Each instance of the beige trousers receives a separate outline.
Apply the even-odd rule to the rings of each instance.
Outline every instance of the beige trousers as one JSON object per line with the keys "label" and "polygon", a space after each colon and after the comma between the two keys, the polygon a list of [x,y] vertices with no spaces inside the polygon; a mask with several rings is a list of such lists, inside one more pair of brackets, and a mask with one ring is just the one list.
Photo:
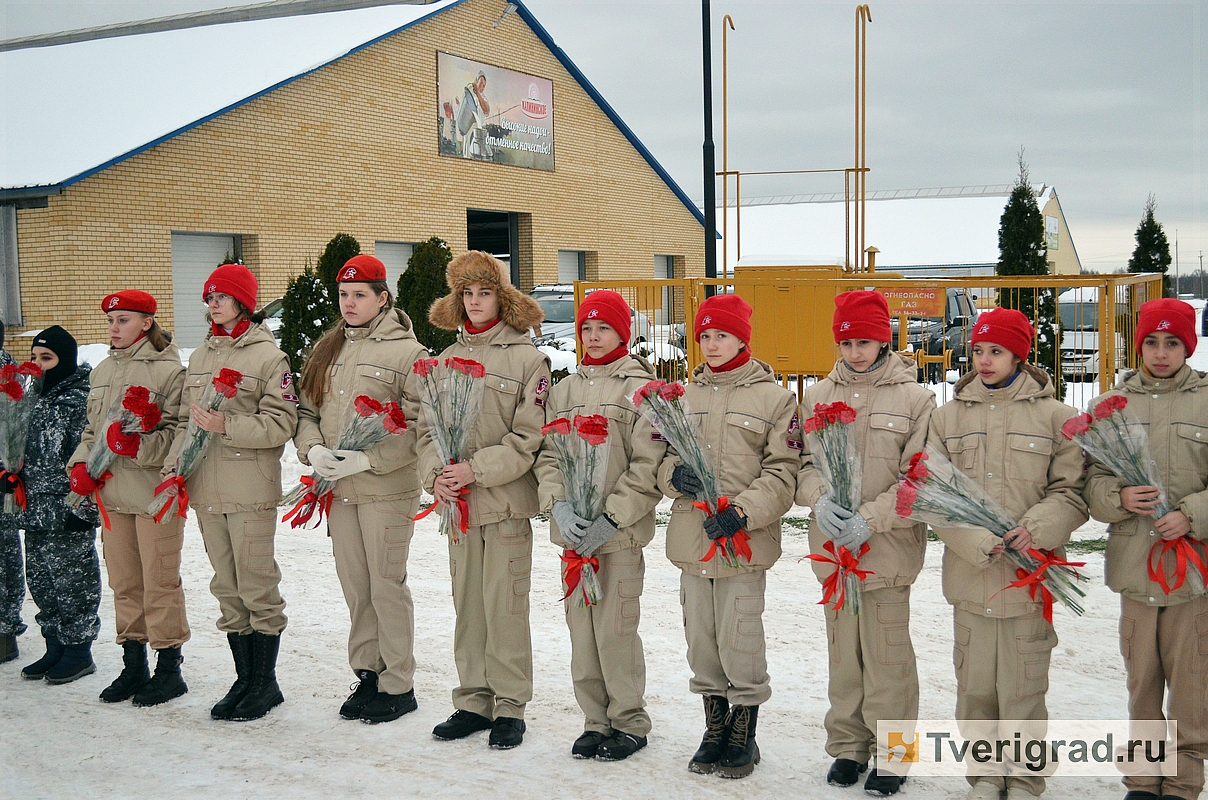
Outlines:
{"label": "beige trousers", "polygon": [[825,609],[830,664],[828,690],[830,706],[825,718],[827,737],[826,752],[833,757],[849,759],[862,763],[877,755],[875,748],[878,719],[912,720],[918,718],[919,686],[915,655],[909,635],[910,586],[896,586],[861,592],[861,614]]}
{"label": "beige trousers", "polygon": [[[1161,795],[1171,795],[1196,800],[1204,788],[1204,762],[1208,755],[1208,598],[1203,597],[1178,605],[1155,607],[1122,597],[1120,644],[1128,676],[1129,717],[1135,720],[1177,719],[1177,777],[1125,777],[1122,782],[1129,790],[1148,791]],[[1166,696],[1166,717],[1163,713],[1164,692]]]}
{"label": "beige trousers", "polygon": [[[1059,641],[1053,627],[1046,621],[1039,610],[1024,616],[1009,618],[990,618],[954,607],[954,663],[958,685],[956,713],[957,720],[1048,720],[1046,698],[1051,651]],[[967,777],[969,783],[990,782],[1002,789],[1019,787],[1035,795],[1044,793],[1046,779],[1029,773],[1022,767],[1008,767],[1002,776]]]}
{"label": "beige trousers", "polygon": [[151,516],[110,512],[111,530],[102,530],[102,545],[109,585],[114,595],[117,643],[132,641],[148,643],[155,650],[178,647],[190,639],[180,572],[184,519],[173,515],[162,524],[156,524]]}
{"label": "beige trousers", "polygon": [[451,693],[454,707],[490,718],[502,717],[523,718],[526,704],[532,697],[532,658],[528,598],[531,580],[532,531],[529,519],[511,519],[470,529],[460,537],[461,544],[449,544],[450,568],[455,613],[454,652],[460,685]]}
{"label": "beige trousers", "polygon": [[762,619],[767,572],[760,570],[736,574],[727,578],[707,578],[681,572],[681,601],[689,664],[693,674],[689,684],[690,692],[725,697],[731,705],[759,706],[771,697]]}
{"label": "beige trousers", "polygon": [[333,503],[329,516],[329,528],[337,573],[350,613],[350,631],[348,641],[349,666],[355,671],[369,670],[378,674],[379,690],[390,694],[404,694],[413,689],[415,668],[414,647],[414,607],[407,581],[407,561],[414,524],[412,519],[418,509],[418,497],[360,504]]}
{"label": "beige trousers", "polygon": [[274,544],[276,525],[276,510],[222,514],[203,512],[195,509],[205,548],[214,572],[210,585],[211,592],[219,602],[220,617],[216,625],[221,632],[248,635],[254,631],[273,636],[280,635],[286,626],[285,603],[279,591],[281,573],[274,557]]}
{"label": "beige trousers", "polygon": [[651,720],[645,709],[645,663],[642,642],[638,634],[640,602],[644,579],[644,560],[642,548],[637,547],[598,556],[600,567],[596,574],[601,590],[599,604],[582,608],[577,592],[563,602],[572,646],[571,671],[576,698],[585,715],[584,730],[605,733],[616,730],[642,737],[650,733]]}

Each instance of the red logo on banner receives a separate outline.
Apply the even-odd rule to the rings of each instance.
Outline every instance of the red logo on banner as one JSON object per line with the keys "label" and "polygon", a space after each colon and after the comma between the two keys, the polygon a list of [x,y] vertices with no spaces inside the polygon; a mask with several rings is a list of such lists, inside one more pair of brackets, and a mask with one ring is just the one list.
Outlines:
{"label": "red logo on banner", "polygon": [[538,88],[535,83],[531,83],[528,92],[528,98],[521,101],[521,109],[525,115],[535,119],[540,119],[545,117],[548,113],[547,104],[540,101]]}

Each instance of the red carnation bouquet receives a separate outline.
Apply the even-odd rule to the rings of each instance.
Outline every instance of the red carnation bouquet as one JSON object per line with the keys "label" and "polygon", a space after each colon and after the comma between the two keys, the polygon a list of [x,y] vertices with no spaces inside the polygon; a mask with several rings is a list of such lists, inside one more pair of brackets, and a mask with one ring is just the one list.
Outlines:
{"label": "red carnation bouquet", "polygon": [[[850,511],[857,511],[862,499],[862,476],[852,426],[858,413],[842,401],[829,404],[815,404],[813,416],[804,419],[802,426],[814,464],[828,485],[828,494],[835,503]],[[829,556],[815,553],[807,556],[809,560],[833,564],[836,570],[824,581],[822,605],[834,598],[834,610],[847,609],[857,616],[860,612],[859,591],[861,582],[872,572],[859,569],[859,561],[870,549],[866,542],[854,553],[843,547],[836,548],[829,539],[823,546]]]}
{"label": "red carnation bouquet", "polygon": [[100,498],[99,490],[112,475],[110,468],[119,455],[109,444],[109,434],[111,430],[126,436],[137,435],[155,430],[162,420],[162,412],[158,405],[150,399],[149,388],[132,384],[116,399],[107,414],[105,423],[97,433],[96,439],[84,463],[87,474],[97,483],[96,490],[85,496],[72,491],[67,498],[68,504],[77,508],[90,496],[94,498],[106,529],[110,529],[108,515]]}
{"label": "red carnation bouquet", "polygon": [[[899,483],[896,499],[896,512],[899,516],[934,525],[983,528],[1000,538],[1018,526],[1012,517],[980,486],[958,469],[933,447],[913,456],[905,479]],[[1084,562],[1070,562],[1056,556],[1053,551],[1030,548],[1024,553],[1005,546],[1003,552],[1017,567],[1017,580],[1007,585],[1014,588],[1028,588],[1032,598],[1042,600],[1045,619],[1052,623],[1053,596],[1080,617],[1085,611],[1077,598],[1085,597],[1085,592],[1078,584],[1089,580],[1074,568],[1084,566]]]}
{"label": "red carnation bouquet", "polygon": [[[1146,428],[1127,410],[1128,398],[1119,394],[1108,396],[1095,405],[1091,413],[1080,413],[1066,422],[1061,429],[1066,439],[1076,442],[1084,451],[1123,481],[1126,486],[1153,486],[1159,490],[1159,501],[1152,515],[1157,520],[1173,510],[1150,453]],[[1158,583],[1166,594],[1179,588],[1188,580],[1195,594],[1203,594],[1208,578],[1208,560],[1202,552],[1203,546],[1186,536],[1171,540],[1161,540],[1154,543],[1148,556],[1148,571],[1150,579]]]}
{"label": "red carnation bouquet", "polygon": [[24,362],[19,365],[11,363],[0,368],[0,467],[0,479],[14,483],[14,491],[4,494],[3,513],[12,514],[26,507],[25,488],[19,474],[24,465],[24,458],[31,413],[40,393],[43,370],[34,362]]}
{"label": "red carnation bouquet", "polygon": [[[604,496],[609,452],[607,446],[609,432],[607,418],[600,415],[575,415],[573,419],[559,418],[542,427],[542,433],[552,445],[562,476],[566,497],[576,515],[590,521],[598,518],[603,511]],[[560,558],[564,562],[563,581],[567,588],[563,601],[578,590],[580,608],[598,604],[601,590],[596,575],[599,569],[599,560],[593,555],[581,556],[573,549],[566,549]]]}
{"label": "red carnation bouquet", "polygon": [[[182,518],[187,516],[188,498],[186,482],[197,466],[210,441],[211,433],[201,428],[190,415],[185,432],[185,442],[172,475],[157,487],[149,511],[157,523],[161,523],[175,503],[176,515]],[[236,397],[243,374],[230,368],[222,368],[204,391],[198,405],[212,412],[220,410],[226,400]]]}
{"label": "red carnation bouquet", "polygon": [[[704,488],[692,504],[711,517],[729,506],[730,498],[718,494],[716,475],[704,452],[698,427],[690,416],[691,412],[684,398],[684,385],[656,380],[647,383],[634,394],[632,403],[678,454],[684,464],[696,474]],[[741,564],[740,558],[751,559],[752,555],[749,545],[749,536],[745,530],[740,530],[732,537],[721,537],[715,540],[702,561],[706,562],[719,555],[728,566],[738,568]]]}
{"label": "red carnation bouquet", "polygon": [[[485,366],[477,361],[455,357],[445,358],[443,365],[438,358],[418,359],[413,365],[413,370],[421,379],[421,409],[443,464],[455,464],[465,460],[469,455],[470,435],[480,408],[485,380]],[[425,517],[438,507],[443,506],[441,517],[440,532],[448,536],[453,545],[461,544],[460,534],[467,532],[469,523],[468,487],[463,487],[455,504],[450,506],[435,502],[415,517],[416,521]]]}
{"label": "red carnation bouquet", "polygon": [[[354,400],[350,417],[344,424],[335,450],[365,451],[375,446],[391,435],[402,434],[407,428],[405,415],[398,403],[393,401],[383,403],[364,395],[359,395]],[[314,517],[316,528],[330,511],[334,483],[313,473],[302,477],[298,484],[281,499],[280,506],[292,506],[282,517],[283,522],[289,521],[293,529],[304,525]]]}

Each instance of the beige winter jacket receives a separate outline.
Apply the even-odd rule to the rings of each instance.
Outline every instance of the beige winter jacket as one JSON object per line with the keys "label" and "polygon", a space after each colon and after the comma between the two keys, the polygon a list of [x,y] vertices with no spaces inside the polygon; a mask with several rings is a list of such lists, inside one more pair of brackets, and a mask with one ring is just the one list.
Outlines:
{"label": "beige winter jacket", "polygon": [[68,470],[76,463],[85,462],[96,439],[104,440],[108,413],[129,386],[143,386],[149,390],[151,400],[159,405],[163,419],[155,430],[140,435],[139,453],[135,458],[117,457],[110,469],[112,476],[100,490],[100,497],[109,512],[138,515],[147,515],[164,464],[178,430],[187,419],[187,409],[180,404],[185,372],[177,346],[170,344],[162,351],[157,351],[145,337],[124,350],[110,349],[109,356],[92,370],[88,402],[88,423],[78,446],[69,460]]}
{"label": "beige winter jacket", "polygon": [[[868,552],[861,560],[861,568],[873,571],[862,583],[866,590],[912,584],[922,567],[926,542],[926,525],[909,523],[895,513],[897,483],[905,472],[914,453],[924,449],[930,417],[936,405],[934,393],[917,384],[915,362],[892,352],[885,364],[873,371],[855,374],[840,360],[826,379],[806,389],[799,416],[802,421],[813,414],[814,405],[844,402],[856,410],[855,441],[861,472],[861,505],[856,510],[865,518],[872,532]],[[796,502],[812,507],[828,490],[802,434],[803,466],[798,476]],[[811,553],[825,554],[823,547],[828,537],[813,523],[809,532]],[[833,565],[812,562],[815,574],[821,582],[833,573]]]}
{"label": "beige winter jacket", "polygon": [[[549,359],[533,346],[528,333],[501,322],[482,334],[458,333],[458,341],[439,355],[441,360],[452,357],[474,360],[484,364],[486,374],[480,411],[475,421],[471,441],[469,462],[476,478],[467,497],[470,513],[469,525],[476,527],[509,519],[528,519],[539,513],[536,479],[532,471],[536,455],[541,443],[550,378]],[[444,466],[422,416],[419,428],[419,453],[420,473],[426,490],[430,492]]]}
{"label": "beige winter jacket", "polygon": [[[285,443],[295,434],[297,409],[289,363],[270,331],[261,324],[253,324],[238,338],[209,334],[191,356],[182,397],[182,413],[187,417],[193,404],[200,404],[214,377],[225,367],[243,374],[234,397],[222,400],[225,434],[211,434],[205,451],[187,481],[190,505],[210,513],[223,514],[274,509],[281,498],[281,458]],[[165,464],[164,475],[175,471],[180,454],[188,440],[186,425],[182,425]]]}
{"label": "beige winter jacket", "polygon": [[330,383],[322,406],[317,408],[304,393],[300,396],[298,429],[295,440],[300,460],[308,465],[307,453],[317,444],[336,450],[341,434],[354,413],[354,399],[364,394],[380,402],[397,401],[406,416],[407,429],[401,433],[387,436],[381,443],[365,451],[370,460],[370,469],[338,480],[333,490],[334,502],[357,504],[414,497],[419,494],[419,483],[415,469],[417,432],[419,425],[419,379],[411,369],[415,361],[429,354],[414,336],[410,318],[399,309],[387,309],[365,327],[345,327],[345,342],[331,369]]}
{"label": "beige winter jacket", "polygon": [[[655,532],[654,509],[663,496],[655,484],[656,474],[665,454],[666,444],[653,436],[651,426],[631,403],[632,394],[657,376],[650,364],[640,356],[626,356],[611,364],[579,367],[577,372],[562,380],[551,389],[546,409],[546,422],[564,417],[572,422],[576,415],[603,415],[608,419],[609,435],[603,511],[619,528],[618,532],[596,552],[602,554],[648,545]],[[538,479],[541,510],[548,512],[555,501],[566,499],[566,491],[550,437],[546,437],[537,458],[535,470]],[[551,541],[562,548],[568,547],[559,532],[556,522],[550,519]]]}
{"label": "beige winter jacket", "polygon": [[658,484],[663,493],[674,499],[667,533],[666,556],[685,572],[704,577],[714,578],[770,568],[781,555],[781,517],[792,505],[800,457],[789,428],[796,411],[795,397],[777,384],[770,366],[754,358],[731,372],[714,373],[705,363],[696,368],[684,394],[686,401],[699,426],[705,447],[718,479],[718,490],[747,516],[752,559],[738,569],[727,566],[719,556],[702,563],[712,544],[703,530],[704,512],[692,506],[692,500],[679,494],[670,483],[674,468],[682,461],[670,446],[658,472]]}
{"label": "beige winter jacket", "polygon": [[[1090,401],[1088,411],[1110,395],[1122,395],[1128,399],[1127,410],[1147,427],[1150,452],[1171,507],[1184,513],[1192,522],[1190,537],[1203,541],[1208,540],[1208,374],[1185,367],[1169,379],[1156,379],[1137,371],[1127,373],[1113,390]],[[1093,517],[1109,524],[1106,558],[1106,582],[1111,589],[1133,600],[1155,606],[1175,605],[1194,599],[1188,582],[1167,596],[1157,582],[1148,579],[1147,561],[1151,547],[1162,538],[1154,530],[1152,517],[1134,515],[1122,509],[1120,491],[1125,483],[1089,457],[1089,470],[1084,494]],[[1175,553],[1167,552],[1164,566],[1167,576],[1175,575]]]}
{"label": "beige winter jacket", "polygon": [[[989,390],[975,372],[967,375],[956,385],[954,399],[932,413],[928,443],[944,454],[1032,534],[1035,549],[1053,550],[1061,558],[1071,533],[1089,518],[1081,493],[1085,474],[1081,450],[1061,434],[1061,427],[1077,411],[1055,399],[1053,383],[1045,372],[1027,364],[1009,387]],[[1031,599],[1027,588],[1005,588],[1017,578],[1015,565],[1003,554],[991,557],[988,552],[1002,541],[985,529],[937,527],[936,532],[946,545],[943,561],[943,590],[949,603],[986,617],[1015,617],[1034,612],[1041,604]]]}

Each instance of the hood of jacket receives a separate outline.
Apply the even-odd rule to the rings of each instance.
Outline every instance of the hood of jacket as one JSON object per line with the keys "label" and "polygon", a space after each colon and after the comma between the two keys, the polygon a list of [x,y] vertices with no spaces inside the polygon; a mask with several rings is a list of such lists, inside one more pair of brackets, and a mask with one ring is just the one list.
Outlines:
{"label": "hood of jacket", "polygon": [[880,386],[907,383],[917,383],[917,366],[913,360],[899,353],[890,352],[885,363],[875,370],[857,373],[848,368],[842,359],[837,360],[828,377],[837,384],[846,385],[862,380],[868,380],[872,386]]}
{"label": "hood of jacket", "polygon": [[228,346],[235,348],[241,348],[267,342],[274,347],[278,347],[277,341],[270,330],[261,323],[252,323],[244,333],[237,337],[221,336],[216,336],[212,331],[207,334],[201,346],[215,350]]}
{"label": "hood of jacket", "polygon": [[753,357],[744,366],[727,372],[715,372],[705,363],[700,364],[692,371],[692,382],[707,386],[719,386],[741,384],[753,384],[763,382],[775,382],[775,375],[770,365]]}
{"label": "hood of jacket", "polygon": [[1122,375],[1115,388],[1128,393],[1147,393],[1167,391],[1193,391],[1208,385],[1208,373],[1198,371],[1186,364],[1170,378],[1161,379],[1149,377],[1140,370],[1129,370]]}
{"label": "hood of jacket", "polygon": [[110,348],[108,356],[117,360],[124,359],[146,361],[174,361],[178,364],[182,363],[180,351],[174,343],[170,343],[161,351],[156,350],[148,339],[144,338],[124,349]]}
{"label": "hood of jacket", "polygon": [[[1022,374],[1007,389],[1014,392],[1013,397],[1020,400],[1037,399],[1044,397],[1055,397],[1055,387],[1048,373],[1028,363],[1022,363],[1021,368]],[[978,372],[970,372],[957,382],[954,393],[955,399],[967,402],[988,402],[990,389],[980,380]]]}

